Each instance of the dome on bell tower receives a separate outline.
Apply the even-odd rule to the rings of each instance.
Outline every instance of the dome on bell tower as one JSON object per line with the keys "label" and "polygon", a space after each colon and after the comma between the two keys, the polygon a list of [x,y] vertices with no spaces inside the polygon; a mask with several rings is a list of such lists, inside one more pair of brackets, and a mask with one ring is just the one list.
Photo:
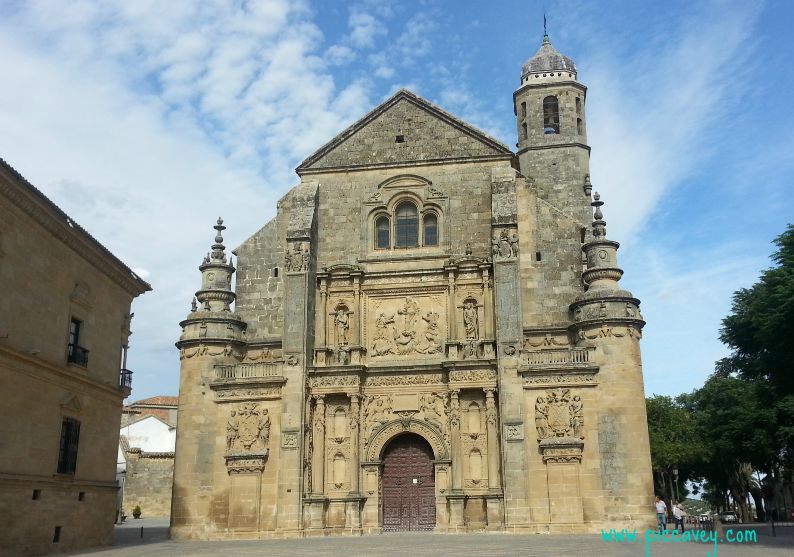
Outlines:
{"label": "dome on bell tower", "polygon": [[522,67],[521,82],[524,83],[531,77],[552,77],[548,74],[554,74],[561,73],[559,77],[576,78],[576,66],[572,59],[560,53],[551,43],[548,35],[544,34],[542,45],[535,55],[525,62]]}

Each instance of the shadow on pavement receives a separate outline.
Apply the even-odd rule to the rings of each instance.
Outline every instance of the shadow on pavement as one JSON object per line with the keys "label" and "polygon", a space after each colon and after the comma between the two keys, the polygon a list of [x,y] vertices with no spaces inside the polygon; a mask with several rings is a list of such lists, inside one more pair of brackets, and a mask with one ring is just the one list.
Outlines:
{"label": "shadow on pavement", "polygon": [[169,518],[142,518],[137,520],[128,520],[121,524],[115,526],[113,547],[131,546],[162,542],[169,539]]}

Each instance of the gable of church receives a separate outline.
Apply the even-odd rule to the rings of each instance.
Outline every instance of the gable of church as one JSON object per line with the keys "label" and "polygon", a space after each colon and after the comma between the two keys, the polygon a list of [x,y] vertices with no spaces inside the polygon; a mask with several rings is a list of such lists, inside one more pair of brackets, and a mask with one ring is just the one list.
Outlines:
{"label": "gable of church", "polygon": [[305,160],[297,169],[299,175],[320,171],[378,166],[395,166],[406,164],[439,161],[509,159],[514,155],[508,147],[423,99],[403,89],[339,135]]}

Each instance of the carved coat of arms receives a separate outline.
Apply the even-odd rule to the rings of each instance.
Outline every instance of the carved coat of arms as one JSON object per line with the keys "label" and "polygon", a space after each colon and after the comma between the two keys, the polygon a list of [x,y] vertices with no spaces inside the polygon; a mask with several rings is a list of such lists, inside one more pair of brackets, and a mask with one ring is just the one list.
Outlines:
{"label": "carved coat of arms", "polygon": [[584,425],[583,414],[583,407],[580,396],[572,396],[569,389],[563,389],[559,391],[548,391],[545,397],[538,397],[535,406],[535,420],[539,440],[558,437],[571,437],[584,439],[583,430]]}
{"label": "carved coat of arms", "polygon": [[269,442],[271,422],[267,409],[259,410],[257,403],[247,403],[240,406],[239,410],[231,412],[227,425],[227,450],[232,451],[262,449],[266,449]]}

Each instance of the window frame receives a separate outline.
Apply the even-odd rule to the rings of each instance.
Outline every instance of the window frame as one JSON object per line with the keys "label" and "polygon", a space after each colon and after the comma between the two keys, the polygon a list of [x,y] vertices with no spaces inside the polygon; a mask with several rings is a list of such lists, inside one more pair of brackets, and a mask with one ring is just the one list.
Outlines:
{"label": "window frame", "polygon": [[59,442],[58,459],[56,468],[57,474],[70,475],[75,476],[79,450],[79,442],[81,423],[79,420],[69,417],[63,417],[61,424],[61,433],[59,437]]}
{"label": "window frame", "polygon": [[[397,202],[394,207],[394,222],[393,226],[394,232],[394,236],[392,245],[394,249],[408,249],[421,247],[420,228],[420,213],[419,208],[413,200],[403,199]],[[412,207],[414,216],[413,220],[414,244],[400,245],[400,235],[401,229],[399,211],[405,206]],[[406,225],[403,225],[403,229],[407,229]],[[409,217],[403,220],[411,220]]]}
{"label": "window frame", "polygon": [[[373,248],[376,250],[388,250],[392,248],[392,220],[389,214],[381,212],[375,215],[373,221]],[[379,246],[378,223],[384,220],[386,221],[386,246]]]}
{"label": "window frame", "polygon": [[[422,247],[438,247],[440,244],[440,224],[439,226],[440,219],[436,211],[432,210],[422,211],[421,228],[421,243]],[[426,232],[427,228],[426,221],[430,216],[435,220],[435,243],[431,244],[427,243]]]}
{"label": "window frame", "polygon": [[[559,101],[558,97],[555,95],[548,95],[542,99],[543,125],[543,135],[556,135],[561,133],[561,123]],[[546,130],[553,129],[553,132]],[[549,109],[546,107],[552,107]]]}

